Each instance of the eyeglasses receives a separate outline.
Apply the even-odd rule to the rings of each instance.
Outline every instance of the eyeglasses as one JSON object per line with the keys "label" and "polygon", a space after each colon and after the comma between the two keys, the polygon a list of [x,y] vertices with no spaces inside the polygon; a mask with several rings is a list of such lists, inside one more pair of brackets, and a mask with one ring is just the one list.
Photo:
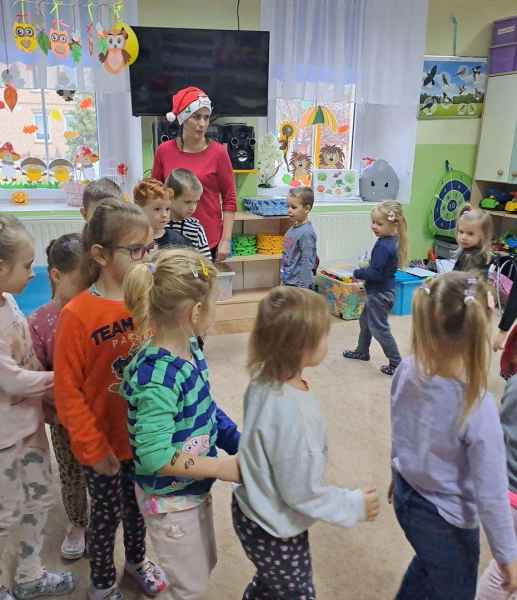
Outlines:
{"label": "eyeglasses", "polygon": [[114,251],[119,250],[123,250],[128,252],[131,260],[134,261],[138,261],[142,260],[145,256],[149,254],[153,251],[155,247],[155,243],[153,242],[147,245],[118,246],[114,246],[113,249]]}

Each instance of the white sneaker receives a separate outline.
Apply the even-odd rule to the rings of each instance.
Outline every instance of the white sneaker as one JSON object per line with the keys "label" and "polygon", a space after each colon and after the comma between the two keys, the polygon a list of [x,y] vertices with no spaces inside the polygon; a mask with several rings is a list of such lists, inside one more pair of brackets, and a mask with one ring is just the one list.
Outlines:
{"label": "white sneaker", "polygon": [[69,560],[76,560],[82,558],[85,552],[85,529],[80,527],[71,526],[68,530],[61,547],[61,554],[64,559]]}

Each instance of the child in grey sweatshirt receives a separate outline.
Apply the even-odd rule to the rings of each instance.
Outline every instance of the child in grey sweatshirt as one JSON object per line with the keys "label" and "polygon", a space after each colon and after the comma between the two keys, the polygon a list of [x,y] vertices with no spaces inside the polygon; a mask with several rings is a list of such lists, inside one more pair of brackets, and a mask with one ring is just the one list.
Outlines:
{"label": "child in grey sweatshirt", "polygon": [[232,506],[234,527],[247,555],[258,569],[245,594],[245,598],[315,598],[308,534],[309,526],[320,520],[344,527],[350,527],[363,520],[374,520],[379,510],[377,491],[370,489],[353,491],[330,485],[326,482],[327,448],[326,426],[320,411],[319,403],[302,376],[304,367],[317,366],[325,358],[330,323],[328,309],[323,298],[312,291],[293,287],[280,287],[272,290],[261,302],[250,344],[249,368],[253,377],[245,396],[244,427],[239,448],[242,484],[235,489]]}

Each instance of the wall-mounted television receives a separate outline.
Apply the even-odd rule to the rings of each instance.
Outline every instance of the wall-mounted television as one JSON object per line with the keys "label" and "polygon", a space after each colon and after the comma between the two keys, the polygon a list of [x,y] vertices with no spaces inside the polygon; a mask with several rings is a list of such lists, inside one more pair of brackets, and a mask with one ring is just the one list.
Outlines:
{"label": "wall-mounted television", "polygon": [[259,31],[214,30],[149,27],[134,26],[134,30],[139,41],[140,51],[138,58],[130,68],[132,111],[135,116],[162,116],[171,110],[171,96],[181,88],[192,85],[203,89],[212,100],[214,115],[235,117],[258,116],[267,116],[269,57],[269,32]]}

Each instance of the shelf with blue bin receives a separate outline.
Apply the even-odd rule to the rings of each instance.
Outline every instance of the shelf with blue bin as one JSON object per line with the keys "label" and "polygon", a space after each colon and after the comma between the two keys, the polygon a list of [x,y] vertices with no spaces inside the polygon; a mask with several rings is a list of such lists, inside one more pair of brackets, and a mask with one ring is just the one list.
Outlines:
{"label": "shelf with blue bin", "polygon": [[280,196],[278,197],[269,198],[255,197],[249,197],[244,199],[244,207],[253,214],[264,217],[283,216],[287,216],[288,212],[287,201],[287,197]]}
{"label": "shelf with blue bin", "polygon": [[395,276],[395,299],[393,308],[391,312],[395,315],[410,315],[412,311],[413,294],[418,287],[424,283],[425,278],[420,277],[398,270]]}

